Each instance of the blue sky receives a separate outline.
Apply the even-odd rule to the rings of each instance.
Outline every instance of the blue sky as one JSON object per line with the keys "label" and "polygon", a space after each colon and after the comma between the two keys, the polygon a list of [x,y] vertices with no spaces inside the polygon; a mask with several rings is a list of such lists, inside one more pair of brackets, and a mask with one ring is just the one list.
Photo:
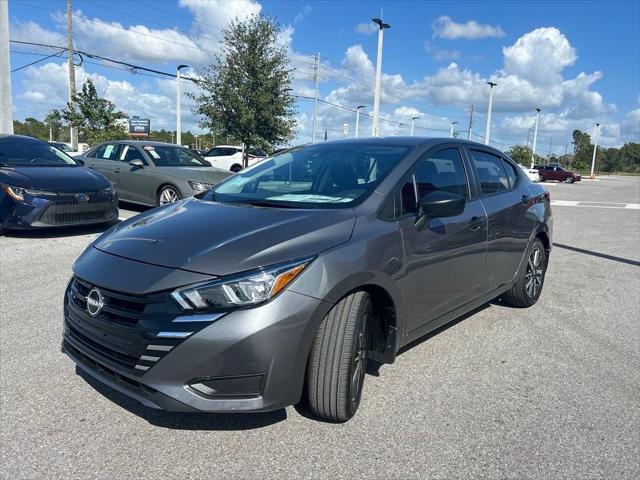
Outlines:
{"label": "blue sky", "polygon": [[[321,53],[320,98],[343,108],[323,104],[319,110],[318,135],[341,138],[344,123],[353,136],[355,115],[347,110],[363,103],[371,111],[377,36],[369,19],[381,13],[392,28],[385,32],[383,63],[382,133],[391,135],[408,133],[410,118],[416,115],[416,135],[445,136],[452,121],[465,137],[471,103],[476,111],[472,138],[480,141],[485,129],[489,79],[496,82],[492,136],[497,147],[526,142],[536,106],[542,109],[538,150],[546,154],[549,147],[562,154],[574,128],[591,131],[596,121],[603,125],[601,143],[616,146],[628,141],[640,141],[640,1],[579,2],[449,2],[351,2],[150,0],[73,0],[76,48],[171,73],[180,62],[194,67],[188,73],[196,75],[218,49],[221,30],[233,18],[260,12],[276,17],[284,28],[280,42],[288,49],[295,72],[294,93],[301,96],[312,95],[312,53]],[[174,129],[175,103],[175,81],[121,71],[88,59],[77,71],[78,84],[91,76],[101,92],[129,114],[152,118],[152,128]],[[64,57],[55,57],[12,73],[15,118],[42,117],[49,108],[60,108],[66,100],[66,69]],[[12,39],[63,45],[65,0],[9,0]],[[12,44],[12,70],[56,51]],[[298,103],[298,141],[308,141],[311,128],[311,102],[301,98]],[[185,99],[183,125],[198,131],[197,121]],[[361,135],[371,132],[370,119],[361,118]]]}

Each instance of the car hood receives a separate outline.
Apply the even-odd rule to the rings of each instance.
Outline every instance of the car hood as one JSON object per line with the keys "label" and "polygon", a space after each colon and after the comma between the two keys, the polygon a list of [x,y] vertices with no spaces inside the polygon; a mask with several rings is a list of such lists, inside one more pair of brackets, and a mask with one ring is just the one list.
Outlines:
{"label": "car hood", "polygon": [[164,176],[189,181],[189,180],[216,184],[232,174],[230,173],[232,172],[214,167],[155,167],[154,170]]}
{"label": "car hood", "polygon": [[79,167],[4,167],[0,168],[0,183],[3,183],[19,187],[58,192],[89,192],[101,190],[110,184],[108,180],[101,174],[87,168],[78,166]]}
{"label": "car hood", "polygon": [[355,222],[354,209],[300,209],[264,208],[233,204],[223,204],[190,198],[136,216],[123,222],[96,240],[94,247],[107,253],[155,265],[220,276],[244,271],[281,262],[318,254],[325,250],[348,241],[352,233]]}

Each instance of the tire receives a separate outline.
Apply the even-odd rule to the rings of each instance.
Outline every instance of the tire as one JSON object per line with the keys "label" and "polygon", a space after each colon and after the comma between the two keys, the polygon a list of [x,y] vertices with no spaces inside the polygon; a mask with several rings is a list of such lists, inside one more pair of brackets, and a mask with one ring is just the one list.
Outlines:
{"label": "tire", "polygon": [[354,416],[359,406],[366,372],[369,318],[371,318],[372,306],[369,296],[366,292],[358,291],[347,296],[338,302],[324,318],[316,334],[309,357],[306,382],[306,391],[309,410],[317,417],[332,422],[345,422]]}
{"label": "tire", "polygon": [[574,178],[572,177],[566,177],[565,180],[566,183],[570,184],[574,183]]}
{"label": "tire", "polygon": [[181,199],[182,195],[176,187],[169,185],[164,185],[158,192],[156,199],[156,206],[164,205],[169,203],[173,203]]}
{"label": "tire", "polygon": [[242,166],[238,165],[239,164],[235,164],[231,166],[230,171],[234,173],[236,173],[242,170]]}
{"label": "tire", "polygon": [[519,308],[526,308],[535,304],[539,299],[544,283],[547,265],[547,255],[543,243],[536,237],[527,250],[526,255],[526,259],[512,288],[502,296],[502,299],[511,306]]}

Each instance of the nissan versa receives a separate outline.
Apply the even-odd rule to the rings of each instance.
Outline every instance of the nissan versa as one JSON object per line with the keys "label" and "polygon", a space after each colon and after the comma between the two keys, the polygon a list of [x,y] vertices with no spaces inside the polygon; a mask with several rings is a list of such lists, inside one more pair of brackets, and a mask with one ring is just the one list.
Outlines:
{"label": "nissan versa", "polygon": [[16,135],[0,135],[0,233],[6,229],[25,229],[106,223],[118,221],[118,198],[112,185],[103,175],[85,168],[81,161],[72,158],[54,146],[34,138]]}
{"label": "nissan versa", "polygon": [[198,196],[160,207],[118,224],[98,238],[77,260],[65,295],[63,349],[81,369],[148,406],[175,411],[265,411],[303,402],[315,416],[339,423],[353,417],[360,403],[367,361],[392,364],[400,347],[498,296],[515,307],[531,307],[540,297],[551,246],[552,222],[549,197],[543,188],[531,182],[511,159],[486,145],[457,140],[394,137],[321,143],[286,151],[232,176]]}

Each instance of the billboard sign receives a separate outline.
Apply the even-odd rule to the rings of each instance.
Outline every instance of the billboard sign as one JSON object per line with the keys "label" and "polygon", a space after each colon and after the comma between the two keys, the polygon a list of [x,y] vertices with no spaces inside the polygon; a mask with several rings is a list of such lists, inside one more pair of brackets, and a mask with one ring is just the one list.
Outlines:
{"label": "billboard sign", "polygon": [[132,118],[129,121],[129,134],[133,136],[148,136],[150,133],[150,119]]}

